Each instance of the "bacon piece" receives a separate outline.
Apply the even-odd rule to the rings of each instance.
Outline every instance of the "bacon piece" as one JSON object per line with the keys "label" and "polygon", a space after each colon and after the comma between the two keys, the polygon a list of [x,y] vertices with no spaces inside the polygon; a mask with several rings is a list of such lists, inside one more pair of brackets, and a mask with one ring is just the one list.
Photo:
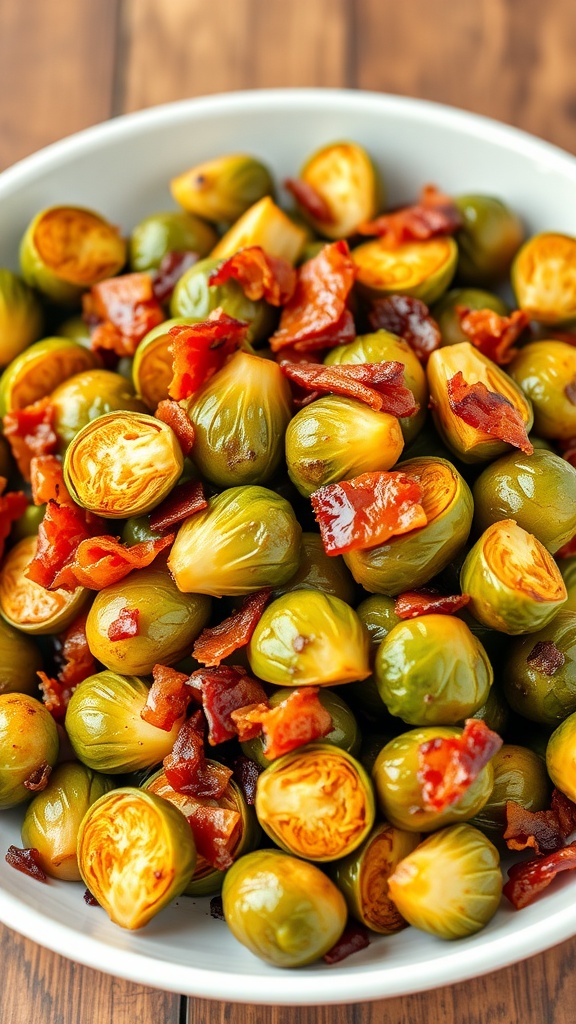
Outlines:
{"label": "bacon piece", "polygon": [[37,506],[43,505],[52,500],[61,505],[71,505],[75,504],[67,489],[64,479],[62,462],[56,455],[48,454],[32,457],[30,465],[30,479],[33,503]]}
{"label": "bacon piece", "polygon": [[198,853],[213,867],[218,870],[227,870],[234,861],[230,851],[234,846],[237,838],[241,820],[239,812],[225,808],[196,804],[191,813],[186,815],[193,833],[195,843]]}
{"label": "bacon piece", "polygon": [[421,744],[418,749],[418,765],[417,778],[421,788],[423,807],[441,811],[455,803],[469,788],[492,757],[502,746],[502,739],[494,732],[489,729],[481,719],[466,719],[465,727],[460,737],[438,737]]}
{"label": "bacon piece", "polygon": [[418,409],[413,393],[404,383],[404,365],[396,360],[378,363],[348,364],[329,366],[306,363],[297,364],[281,362],[281,370],[288,379],[315,394],[336,394],[355,399],[367,405],[375,411],[386,412],[398,417],[412,416]]}
{"label": "bacon piece", "polygon": [[569,401],[572,405],[576,405],[576,377],[573,377],[571,381],[564,387],[564,392]]}
{"label": "bacon piece", "polygon": [[173,377],[168,390],[170,397],[178,401],[188,398],[218,370],[223,366],[228,356],[238,349],[246,339],[249,327],[247,323],[235,319],[229,316],[219,307],[211,313],[206,320],[190,326],[182,325],[172,327],[169,332],[173,340],[171,347],[173,359]]}
{"label": "bacon piece", "polygon": [[226,260],[210,274],[208,282],[211,287],[226,283],[231,278],[238,282],[247,298],[253,301],[262,299],[274,306],[283,306],[291,299],[296,287],[296,272],[290,263],[285,259],[268,255],[260,246],[249,246],[240,250]]}
{"label": "bacon piece", "polygon": [[317,221],[328,225],[334,222],[332,211],[323,197],[310,183],[302,179],[296,178],[287,178],[284,182],[284,186],[289,193],[293,196],[300,207],[311,217]]}
{"label": "bacon piece", "polygon": [[83,895],[83,899],[86,904],[90,906],[100,906],[99,902],[93,894],[88,890],[90,889],[86,889]]}
{"label": "bacon piece", "polygon": [[525,425],[518,411],[509,400],[497,392],[490,391],[481,381],[469,385],[464,379],[462,372],[458,372],[446,382],[450,407],[454,413],[467,424],[518,448],[527,454],[532,454],[534,449],[528,438]]}
{"label": "bacon piece", "polygon": [[63,723],[70,698],[75,688],[74,686],[65,686],[58,679],[48,676],[44,671],[38,671],[39,687],[41,691],[43,703],[56,722]]}
{"label": "bacon piece", "polygon": [[[31,580],[49,590],[56,589],[61,585],[57,581],[65,567],[74,556],[80,543],[99,531],[101,522],[94,517],[89,523],[85,512],[76,505],[60,505],[51,500],[47,504],[44,516],[39,528],[36,555],[29,564],[26,574]],[[70,589],[75,589],[78,584],[73,580]]]}
{"label": "bacon piece", "polygon": [[253,737],[244,734],[245,723],[249,726],[259,726],[265,736],[264,755],[271,760],[283,755],[298,747],[327,735],[333,728],[332,718],[318,698],[319,687],[308,687],[293,690],[287,698],[271,709],[265,704],[257,704],[232,712],[232,718],[238,729],[240,741]]}
{"label": "bacon piece", "polygon": [[66,687],[71,687],[71,693],[77,684],[96,672],[96,662],[89,648],[86,633],[87,611],[79,615],[58,639],[59,650],[56,657],[61,666],[57,679]]}
{"label": "bacon piece", "polygon": [[199,257],[197,253],[190,251],[168,251],[163,257],[158,268],[152,276],[152,289],[154,297],[161,305],[168,302],[180,277],[198,261]]}
{"label": "bacon piece", "polygon": [[176,401],[169,399],[165,399],[159,403],[156,409],[155,416],[162,421],[171,427],[177,438],[180,446],[185,457],[189,455],[193,447],[195,439],[195,429],[186,412]]}
{"label": "bacon piece", "polygon": [[529,316],[523,311],[517,310],[512,312],[509,316],[503,316],[490,309],[472,310],[468,307],[457,305],[455,309],[459,319],[461,329],[473,345],[498,365],[505,365],[512,361],[519,349],[513,347],[516,340],[523,332],[529,323]]}
{"label": "bacon piece", "polygon": [[438,324],[430,315],[428,307],[419,299],[402,295],[394,295],[374,300],[368,315],[370,326],[375,330],[384,329],[400,337],[413,349],[421,363],[425,365],[431,353],[441,345],[441,334]]}
{"label": "bacon piece", "polygon": [[338,555],[350,550],[371,548],[383,543],[392,536],[399,535],[426,525],[427,521],[426,513],[420,503],[422,494],[420,486],[415,480],[399,472],[375,472],[362,474],[354,479],[324,486],[311,494],[311,503],[319,525],[325,551],[329,555]]}
{"label": "bacon piece", "polygon": [[213,746],[233,738],[237,733],[231,713],[245,705],[267,701],[266,694],[261,684],[246,674],[243,669],[233,666],[220,666],[200,669],[192,673],[189,680],[189,685],[200,689],[203,709],[209,726],[208,743]]}
{"label": "bacon piece", "polygon": [[7,483],[6,478],[0,476],[0,560],[4,555],[5,542],[9,535],[13,524],[23,516],[28,506],[28,501],[24,492],[13,492],[3,493]]}
{"label": "bacon piece", "polygon": [[270,348],[275,352],[288,346],[303,351],[326,348],[352,340],[355,336],[354,322],[351,313],[346,307],[347,300],[355,279],[356,271],[347,243],[342,240],[325,246],[319,254],[304,263],[298,270],[296,287],[293,295],[282,311],[279,327],[270,339]]}
{"label": "bacon piece", "polygon": [[197,711],[181,725],[172,752],[163,761],[167,782],[178,792],[199,797],[209,797],[217,800],[222,796],[233,772],[223,765],[208,764],[204,752],[204,735],[205,721],[202,711]]}
{"label": "bacon piece", "polygon": [[13,456],[24,479],[29,481],[31,473],[30,465],[32,457],[54,453],[56,449],[58,441],[54,428],[54,407],[47,396],[24,408],[7,412],[3,419],[4,433],[10,445]]}
{"label": "bacon piece", "polygon": [[551,809],[555,814],[558,820],[561,833],[566,838],[572,834],[576,829],[576,804],[572,801],[563,793],[554,787],[551,800]]}
{"label": "bacon piece", "polygon": [[196,641],[191,655],[199,662],[208,667],[219,666],[221,661],[238,649],[248,644],[265,608],[271,594],[271,588],[266,588],[245,597],[239,610],[216,626],[204,629]]}
{"label": "bacon piece", "polygon": [[28,777],[23,783],[24,787],[33,792],[39,792],[44,790],[48,783],[52,771],[52,767],[47,761],[43,761]]}
{"label": "bacon piece", "polygon": [[556,552],[554,557],[557,559],[562,559],[571,557],[576,555],[576,534],[571,540],[566,543],[563,547]]}
{"label": "bacon piece", "polygon": [[331,964],[337,963],[341,961],[354,953],[366,948],[370,942],[369,931],[364,925],[357,923],[349,923],[346,927],[341,937],[328,952],[324,954],[323,959],[326,963]]}
{"label": "bacon piece", "polygon": [[4,858],[8,864],[17,870],[39,881],[47,883],[47,876],[42,867],[40,861],[40,855],[38,850],[34,848],[19,848],[11,844]]}
{"label": "bacon piece", "polygon": [[513,801],[506,801],[507,827],[503,837],[510,849],[521,850],[533,848],[538,856],[552,852],[563,847],[566,839],[576,828],[576,804],[558,790],[554,789],[552,796],[550,809],[532,812]]}
{"label": "bacon piece", "polygon": [[257,780],[263,769],[259,764],[250,758],[240,754],[234,761],[233,766],[233,776],[234,780],[240,788],[246,801],[249,806],[253,806],[255,802]]}
{"label": "bacon piece", "polygon": [[136,272],[108,279],[95,284],[82,298],[84,319],[90,324],[96,324],[91,333],[91,346],[93,350],[102,349],[111,351],[120,357],[133,355],[144,336],[154,327],[164,321],[165,317],[161,306],[154,294],[152,279],[149,274]]}
{"label": "bacon piece", "polygon": [[471,596],[463,594],[450,596],[441,594],[432,590],[423,589],[402,593],[395,598],[394,609],[395,614],[401,619],[412,619],[427,614],[452,614],[458,611],[469,603]]}
{"label": "bacon piece", "polygon": [[509,881],[503,886],[503,893],[516,909],[521,909],[531,903],[555,878],[558,873],[576,868],[576,843],[572,843],[542,858],[536,858],[526,862],[515,864],[508,870]]}
{"label": "bacon piece", "polygon": [[527,663],[531,667],[549,676],[554,675],[556,671],[564,665],[565,661],[565,656],[561,650],[551,641],[539,641],[534,646],[526,659]]}
{"label": "bacon piece", "polygon": [[98,536],[81,541],[70,560],[66,563],[56,577],[53,586],[47,589],[64,589],[73,590],[79,586],[94,590],[99,590],[118,582],[135,569],[143,568],[151,564],[160,552],[170,546],[174,539],[174,532],[165,536],[126,547],[116,538],[105,536]]}
{"label": "bacon piece", "polygon": [[218,895],[211,898],[209,906],[210,914],[211,917],[218,920],[225,920],[222,896]]}
{"label": "bacon piece", "polygon": [[118,615],[110,624],[107,631],[108,639],[112,642],[117,642],[135,637],[139,635],[139,617],[140,613],[139,609],[130,609],[126,607],[120,611]]}
{"label": "bacon piece", "polygon": [[163,532],[209,506],[205,494],[203,484],[199,481],[191,480],[174,488],[165,500],[155,508],[150,517],[150,526],[153,531]]}
{"label": "bacon piece", "polygon": [[169,732],[173,727],[176,721],[186,713],[191,697],[190,691],[186,685],[188,679],[187,675],[165,665],[157,664],[152,668],[153,681],[144,707],[141,712],[142,719],[155,727]]}
{"label": "bacon piece", "polygon": [[451,197],[443,194],[434,185],[427,185],[422,188],[417,204],[380,216],[374,220],[360,225],[358,232],[364,235],[377,235],[391,248],[412,241],[421,241],[442,235],[451,235],[463,226],[460,212]]}

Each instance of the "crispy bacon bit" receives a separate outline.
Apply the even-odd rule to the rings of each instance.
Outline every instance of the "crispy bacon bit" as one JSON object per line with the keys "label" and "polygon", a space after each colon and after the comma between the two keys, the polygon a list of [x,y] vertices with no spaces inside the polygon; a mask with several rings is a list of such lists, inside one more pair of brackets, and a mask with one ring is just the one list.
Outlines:
{"label": "crispy bacon bit", "polygon": [[239,739],[241,743],[254,739],[262,733],[262,722],[269,708],[268,702],[264,701],[245,705],[231,713],[231,716]]}
{"label": "crispy bacon bit", "polygon": [[421,362],[425,365],[431,353],[441,345],[441,333],[437,323],[430,315],[428,307],[419,299],[402,295],[393,295],[388,297],[374,300],[368,315],[370,326],[375,330],[384,329],[402,338],[414,351]]}
{"label": "crispy bacon bit", "polygon": [[307,687],[293,690],[286,699],[271,709],[265,704],[258,704],[232,712],[232,718],[237,726],[240,740],[250,737],[243,735],[244,725],[257,726],[263,731],[265,739],[263,753],[268,759],[272,760],[285,754],[298,747],[327,735],[333,728],[332,718],[318,698],[319,687]]}
{"label": "crispy bacon bit", "polygon": [[208,764],[204,752],[204,736],[205,720],[202,711],[197,711],[181,725],[172,752],[163,761],[167,782],[178,792],[200,797],[209,797],[217,800],[222,796],[233,772],[223,765]]}
{"label": "crispy bacon bit", "polygon": [[576,534],[572,539],[565,544],[562,548],[557,551],[554,557],[557,559],[562,559],[571,557],[576,555]]}
{"label": "crispy bacon bit", "polygon": [[163,322],[165,318],[161,305],[155,296],[151,276],[146,273],[131,273],[102,281],[94,285],[82,298],[83,314],[87,322],[96,325],[91,334],[91,346],[93,350],[102,349],[111,351],[120,357],[133,355],[144,336],[155,326]]}
{"label": "crispy bacon bit", "polygon": [[536,858],[526,862],[515,864],[508,870],[509,881],[503,886],[503,893],[516,909],[521,909],[531,903],[555,878],[558,873],[576,868],[576,843],[572,843],[543,858]]}
{"label": "crispy bacon bit", "polygon": [[569,401],[572,405],[576,405],[576,377],[564,387],[564,392]]}
{"label": "crispy bacon bit", "polygon": [[550,809],[533,812],[529,811],[514,801],[507,801],[506,808],[507,826],[504,837],[510,849],[521,850],[532,847],[538,856],[552,852],[563,847],[566,839],[576,828],[576,804],[558,790],[554,789],[552,796]]}
{"label": "crispy bacon bit", "polygon": [[135,569],[143,568],[151,564],[160,552],[170,546],[174,539],[174,532],[163,537],[126,547],[116,538],[105,536],[99,536],[81,541],[70,560],[66,563],[56,577],[53,586],[47,589],[61,589],[74,590],[78,585],[94,590],[99,590],[118,582]]}
{"label": "crispy bacon bit", "polygon": [[60,649],[57,655],[57,659],[62,666],[58,674],[59,681],[64,685],[72,688],[89,676],[96,672],[96,662],[89,648],[86,633],[87,612],[80,614],[59,638]]}
{"label": "crispy bacon bit", "polygon": [[99,902],[93,894],[86,888],[83,895],[83,899],[86,904],[90,906],[100,906]]}
{"label": "crispy bacon bit", "polygon": [[562,835],[566,838],[572,834],[576,829],[576,804],[572,801],[563,793],[554,787],[551,800],[551,808],[557,817]]}
{"label": "crispy bacon bit", "polygon": [[565,661],[565,657],[553,641],[540,641],[535,644],[527,658],[527,664],[531,667],[549,676],[554,675],[556,671],[564,665]]}
{"label": "crispy bacon bit", "polygon": [[296,364],[285,362],[281,362],[281,370],[290,381],[315,394],[336,394],[355,399],[367,405],[375,411],[386,412],[398,417],[412,416],[418,408],[411,390],[404,383],[404,365],[396,360],[379,363],[347,364],[326,366],[309,363]]}
{"label": "crispy bacon bit", "polygon": [[401,619],[411,619],[427,614],[454,614],[469,603],[470,599],[469,595],[460,594],[451,596],[443,595],[431,589],[425,589],[406,592],[396,597],[394,607],[395,614]]}
{"label": "crispy bacon bit", "polygon": [[52,500],[60,505],[64,504],[68,505],[75,504],[69,493],[64,480],[62,462],[56,455],[48,454],[32,457],[30,465],[30,479],[33,503],[37,506],[43,505]]}
{"label": "crispy bacon bit", "polygon": [[5,489],[7,482],[5,478],[0,476],[0,560],[3,556],[4,552],[5,542],[9,535],[12,527],[12,524],[23,516],[28,506],[28,501],[24,492],[13,492],[3,493]]}
{"label": "crispy bacon bit", "polygon": [[39,685],[41,691],[44,704],[54,719],[61,724],[64,720],[68,704],[75,687],[63,685],[58,679],[48,676],[44,671],[38,671]]}
{"label": "crispy bacon bit", "polygon": [[209,667],[219,666],[221,661],[238,649],[248,644],[270,597],[271,591],[268,587],[245,597],[239,610],[216,626],[204,629],[196,641],[193,650],[192,655],[198,662]]}
{"label": "crispy bacon bit", "polygon": [[153,531],[163,532],[188,518],[192,515],[207,508],[208,504],[203,485],[200,481],[191,480],[174,488],[167,498],[156,507],[150,517],[150,526]]}
{"label": "crispy bacon bit", "polygon": [[287,178],[284,182],[284,186],[289,193],[293,196],[299,206],[311,217],[317,221],[328,225],[334,222],[332,211],[323,197],[310,183],[302,179],[296,178]]}
{"label": "crispy bacon bit", "polygon": [[490,309],[472,310],[468,307],[457,305],[455,309],[460,321],[460,327],[472,344],[493,361],[500,365],[505,365],[512,361],[519,349],[513,347],[516,340],[523,332],[529,323],[529,316],[523,311],[517,310],[512,312],[509,316],[503,316]]}
{"label": "crispy bacon bit", "polygon": [[139,609],[130,609],[126,607],[120,611],[118,615],[110,624],[107,631],[108,639],[112,642],[117,642],[135,637],[139,635],[139,617],[140,613]]}
{"label": "crispy bacon bit", "polygon": [[311,495],[311,502],[319,525],[325,551],[331,556],[355,549],[367,549],[383,543],[389,538],[426,525],[427,519],[426,514],[420,503],[421,489],[418,482],[400,472],[375,472],[362,474],[352,480],[323,486]]}
{"label": "crispy bacon bit", "polygon": [[54,407],[48,398],[44,398],[24,408],[7,412],[3,419],[4,433],[9,443],[19,470],[24,479],[29,481],[31,473],[30,466],[32,457],[54,453],[58,440],[54,428]]}
{"label": "crispy bacon bit", "polygon": [[222,368],[228,356],[238,349],[246,339],[248,331],[248,324],[230,317],[219,307],[210,314],[207,320],[190,326],[182,325],[172,327],[169,332],[173,340],[171,347],[173,359],[173,377],[168,390],[171,398],[177,401],[188,398],[218,370]]}
{"label": "crispy bacon bit", "polygon": [[370,942],[369,931],[365,926],[358,923],[349,923],[346,927],[341,937],[338,941],[323,957],[324,961],[329,964],[333,964],[341,961],[354,953],[366,948]]}
{"label": "crispy bacon bit", "polygon": [[257,780],[263,769],[258,763],[244,755],[240,755],[234,760],[233,769],[233,776],[234,780],[240,788],[247,803],[250,806],[254,805],[256,793]]}
{"label": "crispy bacon bit", "polygon": [[148,694],[145,706],[141,712],[142,719],[153,726],[168,732],[173,728],[175,722],[186,713],[191,697],[190,691],[186,685],[188,679],[187,675],[167,666],[158,664],[153,667],[153,682]]}
{"label": "crispy bacon bit", "polygon": [[350,312],[346,307],[347,300],[355,279],[356,271],[346,241],[339,241],[325,246],[319,254],[304,263],[298,270],[296,288],[292,297],[283,309],[278,329],[270,339],[270,346],[274,352],[289,346],[301,351],[307,351],[326,348],[353,340],[355,333],[354,321]]}
{"label": "crispy bacon bit", "polygon": [[193,447],[195,439],[195,429],[186,412],[176,401],[169,399],[165,399],[159,403],[156,409],[155,416],[162,421],[171,427],[177,438],[184,456],[187,457],[190,453]]}
{"label": "crispy bacon bit", "polygon": [[237,838],[240,825],[240,815],[238,811],[224,808],[197,804],[187,818],[192,830],[197,851],[211,866],[218,870],[227,870],[234,861],[230,851],[234,846]]}
{"label": "crispy bacon bit", "polygon": [[455,803],[468,789],[491,758],[502,747],[502,739],[494,732],[489,729],[482,720],[467,719],[461,736],[452,738],[435,738],[420,745],[418,749],[418,766],[417,778],[421,787],[423,807],[441,811]]}
{"label": "crispy bacon bit", "polygon": [[360,226],[358,232],[364,235],[376,235],[385,241],[386,245],[392,248],[411,241],[427,240],[436,236],[454,234],[462,225],[462,219],[458,209],[451,197],[443,194],[434,185],[425,185],[421,191],[418,203],[381,216]]}
{"label": "crispy bacon bit", "polygon": [[34,848],[26,848],[22,849],[12,845],[10,845],[6,854],[5,859],[8,864],[17,870],[41,882],[47,882],[47,876],[42,867],[40,861],[40,855],[38,850]]}
{"label": "crispy bacon bit", "polygon": [[[60,505],[51,500],[47,504],[44,516],[39,528],[36,554],[28,567],[26,574],[31,580],[49,590],[56,589],[60,586],[59,578],[70,561],[74,557],[80,543],[99,531],[101,524],[95,517],[88,523],[86,513],[76,505]],[[74,589],[78,585],[74,580],[70,589]]]}
{"label": "crispy bacon bit", "polygon": [[250,246],[240,250],[226,260],[210,274],[208,282],[211,287],[226,283],[231,278],[238,282],[247,298],[253,301],[257,301],[263,298],[272,306],[283,306],[291,299],[296,287],[296,271],[287,260],[266,254],[260,246]]}
{"label": "crispy bacon bit", "polygon": [[158,303],[163,304],[167,303],[170,299],[175,286],[180,278],[189,269],[198,261],[198,254],[191,251],[169,251],[164,255],[158,268],[152,276],[152,288],[153,294]]}
{"label": "crispy bacon bit", "polygon": [[469,425],[518,448],[527,454],[532,454],[534,450],[528,438],[525,425],[518,411],[509,400],[497,392],[490,391],[481,381],[469,385],[464,379],[462,372],[458,371],[447,383],[449,403],[453,413]]}
{"label": "crispy bacon bit", "polygon": [[209,726],[208,743],[213,746],[233,738],[237,733],[232,717],[232,712],[247,705],[267,701],[266,694],[261,684],[246,674],[243,669],[233,666],[221,666],[199,669],[191,674],[188,685],[201,689],[202,706]]}
{"label": "crispy bacon bit", "polygon": [[210,916],[215,919],[221,920],[225,920],[222,896],[218,895],[211,898],[209,906],[210,910]]}
{"label": "crispy bacon bit", "polygon": [[52,767],[47,761],[43,761],[37,768],[33,770],[27,779],[23,783],[24,787],[33,792],[39,792],[44,790],[48,783],[52,771]]}

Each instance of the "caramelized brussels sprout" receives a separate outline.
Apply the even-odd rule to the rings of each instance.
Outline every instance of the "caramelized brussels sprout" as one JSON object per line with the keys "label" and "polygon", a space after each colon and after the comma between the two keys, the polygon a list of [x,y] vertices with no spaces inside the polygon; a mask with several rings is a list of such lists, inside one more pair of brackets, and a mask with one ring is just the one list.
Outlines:
{"label": "caramelized brussels sprout", "polygon": [[540,756],[526,747],[513,744],[504,744],[493,756],[491,762],[494,773],[494,786],[491,796],[480,812],[469,822],[487,835],[490,840],[499,848],[507,849],[503,836],[507,826],[506,801],[513,801],[530,811],[539,811],[549,807],[551,789],[545,766]]}
{"label": "caramelized brussels sprout", "polygon": [[150,767],[158,763],[171,752],[184,715],[178,719],[169,732],[149,724],[140,715],[147,702],[149,687],[144,680],[133,676],[124,676],[107,670],[89,676],[76,687],[70,700],[66,715],[66,730],[75,753],[81,762],[94,770],[115,775]]}
{"label": "caramelized brussels sprout", "polygon": [[78,864],[83,881],[114,922],[127,929],[136,929],[144,926],[175,897],[182,893],[192,877],[196,860],[196,850],[191,830],[185,816],[168,801],[141,790],[125,787],[104,795],[89,808],[81,824],[78,839]]}
{"label": "caramelized brussels sprout", "polygon": [[118,274],[126,262],[126,245],[118,230],[101,216],[89,210],[72,206],[55,206],[39,212],[30,223],[22,239],[20,250],[21,271],[25,280],[50,300],[60,305],[73,306],[77,304],[83,292],[98,282]]}
{"label": "caramelized brussels sprout", "polygon": [[576,711],[576,612],[563,609],[539,632],[515,638],[509,646],[503,676],[505,696],[512,709],[523,717],[542,724],[554,727],[569,715]]}
{"label": "caramelized brussels sprout", "polygon": [[112,789],[112,780],[78,763],[65,763],[58,766],[49,779],[47,787],[34,798],[28,808],[22,826],[22,840],[25,847],[38,849],[40,865],[46,873],[52,877],[72,881],[81,881],[77,858],[77,841],[81,823],[89,807],[98,799]]}
{"label": "caramelized brussels sprout", "polygon": [[211,255],[213,259],[226,259],[242,248],[255,245],[261,247],[269,256],[283,258],[293,264],[297,261],[306,242],[307,232],[278,207],[269,196],[265,196],[248,209],[232,226],[220,240],[212,251]]}
{"label": "caramelized brussels sprout", "polygon": [[456,288],[449,291],[433,308],[431,312],[441,331],[443,345],[453,345],[470,341],[460,326],[460,321],[457,311],[458,306],[472,310],[480,310],[487,309],[492,310],[502,316],[508,314],[508,308],[505,302],[495,294],[476,288]]}
{"label": "caramelized brussels sprout", "polygon": [[260,678],[280,686],[331,685],[365,678],[370,674],[368,634],[355,612],[339,598],[310,589],[303,589],[290,592],[279,597],[266,608],[256,627],[248,646],[248,659],[253,672]]}
{"label": "caramelized brussels sprout", "polygon": [[157,269],[166,255],[172,252],[193,252],[200,258],[207,255],[217,242],[218,237],[214,229],[204,221],[190,213],[178,211],[169,211],[150,215],[138,223],[132,232],[129,241],[129,261],[131,269],[138,272]]}
{"label": "caramelized brussels sprout", "polygon": [[470,596],[469,611],[483,624],[508,634],[533,633],[545,626],[557,613],[567,599],[567,592],[558,567],[544,546],[532,535],[524,530],[510,518],[493,524],[485,531],[466,557],[461,573],[461,590]]}
{"label": "caramelized brussels sprout", "polygon": [[59,385],[51,394],[50,401],[54,408],[54,428],[59,440],[59,449],[62,453],[78,432],[90,422],[105,414],[119,410],[141,412],[147,412],[147,406],[136,396],[129,382],[121,374],[102,369],[88,369],[80,373],[76,374]]}
{"label": "caramelized brussels sprout", "polygon": [[43,667],[43,662],[40,652],[33,639],[0,618],[0,694],[17,693],[36,694],[38,683],[37,672]]}
{"label": "caramelized brussels sprout", "polygon": [[488,924],[498,909],[502,890],[502,878],[498,851],[486,836],[469,824],[451,826],[429,837],[399,864],[389,879],[389,889],[391,897],[399,911],[411,925],[444,939],[463,938],[479,931]]}
{"label": "caramelized brussels sprout", "polygon": [[144,413],[116,411],[100,417],[89,423],[79,431],[68,446],[64,463],[64,475],[67,486],[73,497],[83,508],[107,518],[124,518],[148,513],[168,495],[182,473],[183,463],[182,450],[172,429],[162,421]]}
{"label": "caramelized brussels sprout", "polygon": [[37,340],[41,333],[43,317],[41,306],[35,293],[20,277],[8,269],[0,267],[0,368],[5,367],[29,345]]}
{"label": "caramelized brussels sprout", "polygon": [[33,792],[25,785],[48,764],[52,768],[57,760],[59,749],[58,732],[53,718],[41,702],[24,693],[1,693],[0,698],[0,810],[14,806],[29,799]]}
{"label": "caramelized brussels sprout", "polygon": [[318,233],[332,240],[350,237],[362,223],[372,220],[378,210],[379,190],[375,167],[365,149],[356,143],[345,141],[329,144],[316,151],[306,162],[300,171],[299,178],[314,189],[326,205],[330,219],[319,221],[304,210],[304,214]]}
{"label": "caramelized brussels sprout", "polygon": [[248,342],[255,343],[268,337],[274,329],[275,317],[274,310],[263,300],[252,300],[246,297],[240,284],[232,278],[222,284],[214,286],[209,284],[209,275],[221,265],[218,259],[211,258],[199,261],[182,275],[175,286],[170,303],[171,316],[194,322],[206,319],[213,310],[220,308],[228,315],[249,324]]}
{"label": "caramelized brussels sprout", "polygon": [[84,587],[79,587],[71,593],[63,590],[48,591],[28,578],[26,574],[29,565],[36,553],[37,536],[30,536],[22,539],[10,550],[3,562],[0,571],[0,613],[9,624],[25,633],[40,635],[59,633],[66,629],[76,617],[89,598],[89,593]]}
{"label": "caramelized brussels sprout", "polygon": [[273,849],[264,849],[248,854],[237,861],[227,872],[223,888],[223,904],[225,919],[235,938],[257,956],[277,967],[297,967],[310,963],[322,956],[338,941],[345,927],[347,914],[344,897],[326,875],[316,866]]}
{"label": "caramelized brussels sprout", "polygon": [[207,509],[197,513],[182,524],[171,549],[168,565],[179,589],[188,593],[235,596],[251,593],[261,588],[288,582],[298,568],[301,531],[289,502],[265,487],[246,486],[229,488],[210,500]]}
{"label": "caramelized brussels sprout", "polygon": [[530,238],[519,251],[512,267],[512,283],[519,307],[529,315],[530,319],[546,324],[564,323],[576,319],[576,280],[574,274],[574,261],[576,257],[576,238],[559,233],[545,232]]}
{"label": "caramelized brussels sprout", "polygon": [[219,157],[191,168],[171,181],[172,197],[188,212],[215,223],[234,222],[259,200],[273,194],[274,188],[270,173],[263,163],[252,156],[244,154],[232,154]]}
{"label": "caramelized brussels sprout", "polygon": [[455,199],[464,224],[456,236],[459,252],[457,274],[460,281],[473,286],[488,286],[500,282],[507,276],[513,259],[524,239],[524,229],[518,216],[501,200],[486,195],[466,195]]}
{"label": "caramelized brussels sprout", "polygon": [[572,801],[576,803],[576,775],[575,771],[576,757],[576,712],[565,719],[550,736],[546,750],[546,766],[548,774],[553,784]]}
{"label": "caramelized brussels sprout", "polygon": [[51,394],[57,386],[75,374],[84,372],[97,366],[99,361],[97,356],[71,339],[58,337],[49,337],[35,343],[26,349],[12,361],[0,378],[0,417],[11,411],[21,409]]}
{"label": "caramelized brussels sprout", "polygon": [[364,243],[352,250],[352,258],[357,268],[357,283],[360,293],[368,298],[384,297],[393,294],[400,294],[415,297],[429,305],[437,301],[449,286],[456,269],[458,250],[455,240],[448,236],[441,236],[424,241],[414,241],[405,243],[393,248],[388,247],[379,239]]}
{"label": "caramelized brussels sprout", "polygon": [[191,324],[195,321],[189,318],[177,317],[165,321],[157,325],[148,332],[138,346],[132,362],[132,381],[135,390],[150,410],[154,412],[161,401],[169,398],[169,389],[173,376],[173,361],[171,346],[174,340],[169,332],[172,327]]}
{"label": "caramelized brussels sprout", "polygon": [[510,375],[531,402],[534,410],[534,430],[541,437],[556,440],[568,440],[576,435],[576,348],[564,342],[548,340],[529,343],[521,349],[508,368]]}
{"label": "caramelized brussels sprout", "polygon": [[260,824],[269,837],[285,852],[313,861],[326,862],[340,859],[359,846],[373,827],[375,814],[374,797],[371,782],[363,767],[350,754],[329,744],[319,743],[302,747],[272,762],[258,778],[255,805]]}
{"label": "caramelized brussels sprout", "polygon": [[309,589],[318,590],[339,598],[349,604],[355,604],[356,586],[341,556],[328,556],[325,551],[320,534],[305,531],[301,537],[300,558],[297,571],[287,583],[274,588],[274,597],[294,590]]}

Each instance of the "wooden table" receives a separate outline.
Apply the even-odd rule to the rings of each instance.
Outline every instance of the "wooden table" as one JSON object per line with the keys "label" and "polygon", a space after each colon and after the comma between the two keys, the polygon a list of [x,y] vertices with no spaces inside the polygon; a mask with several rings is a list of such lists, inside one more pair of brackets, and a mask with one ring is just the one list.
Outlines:
{"label": "wooden table", "polygon": [[[47,143],[111,116],[179,98],[236,89],[277,86],[341,86],[391,92],[432,99],[486,114],[525,128],[570,150],[576,148],[576,81],[573,74],[576,30],[572,0],[316,0],[0,0],[0,170]],[[0,926],[0,1020],[6,1024],[164,1024],[285,1023],[294,1017],[291,1008],[247,1007],[185,999],[115,979],[62,959]],[[540,956],[482,979],[420,995],[345,1008],[303,1008],[297,1011],[299,1022],[377,1024],[573,1024],[576,1001],[576,939]]]}

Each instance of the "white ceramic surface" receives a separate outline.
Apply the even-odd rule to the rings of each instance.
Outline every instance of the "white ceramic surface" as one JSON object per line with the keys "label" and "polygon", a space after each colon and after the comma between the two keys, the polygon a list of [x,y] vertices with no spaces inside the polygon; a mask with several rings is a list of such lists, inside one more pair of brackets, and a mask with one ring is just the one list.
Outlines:
{"label": "white ceramic surface", "polygon": [[[188,166],[222,152],[245,151],[260,155],[280,179],[296,173],[304,157],[322,143],[346,137],[366,145],[385,177],[391,204],[412,199],[423,183],[432,182],[452,193],[488,192],[509,201],[525,220],[530,230],[553,229],[576,233],[576,159],[517,130],[463,112],[415,100],[355,92],[316,90],[290,90],[232,94],[182,102],[119,118],[50,147],[0,174],[0,265],[16,266],[18,242],[29,219],[42,207],[59,202],[85,204],[102,212],[128,232],[143,214],[172,207],[167,181]],[[0,856],[0,919],[16,930],[66,956],[112,974],[157,987],[209,998],[254,1003],[310,1004],[356,1002],[417,991],[470,978],[532,955],[576,933],[576,880],[565,875],[534,905],[517,914],[505,902],[490,926],[475,937],[449,944],[409,929],[393,937],[375,938],[366,950],[331,968],[322,963],[295,971],[281,971],[263,964],[234,940],[223,922],[209,918],[209,900],[180,898],[140,933],[127,933],[112,924],[101,909],[84,905],[82,886],[51,881],[44,887],[8,867]],[[19,810],[0,815],[0,853],[11,843],[20,845]]]}

